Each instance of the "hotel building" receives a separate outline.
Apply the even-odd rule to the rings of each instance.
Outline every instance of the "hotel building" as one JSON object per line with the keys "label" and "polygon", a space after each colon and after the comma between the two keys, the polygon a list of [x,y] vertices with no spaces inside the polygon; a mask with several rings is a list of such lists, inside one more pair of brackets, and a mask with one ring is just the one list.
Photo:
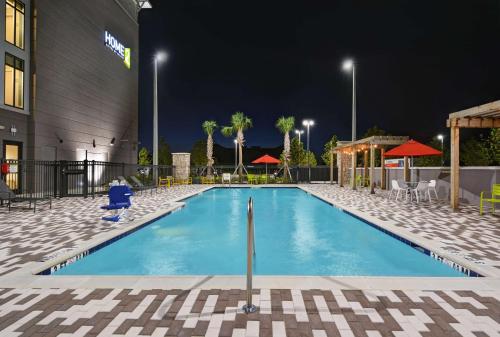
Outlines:
{"label": "hotel building", "polygon": [[138,1],[131,0],[0,0],[0,37],[0,63],[4,65],[0,69],[0,158],[9,159],[61,160],[91,160],[136,163],[137,153],[138,86]]}

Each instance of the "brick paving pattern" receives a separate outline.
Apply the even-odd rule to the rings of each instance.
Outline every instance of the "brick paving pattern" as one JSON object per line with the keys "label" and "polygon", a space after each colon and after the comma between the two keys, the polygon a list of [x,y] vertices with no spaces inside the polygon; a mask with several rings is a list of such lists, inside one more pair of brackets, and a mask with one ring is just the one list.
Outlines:
{"label": "brick paving pattern", "polygon": [[188,291],[172,290],[88,289],[2,289],[0,293],[0,334],[12,336],[223,336],[362,336],[366,337],[383,336],[500,336],[500,300],[490,293],[479,293],[468,291],[367,291],[347,290],[343,291],[262,289],[254,292],[253,301],[259,308],[258,313],[244,314],[240,308],[244,304],[245,294],[243,290],[203,290],[195,289]]}
{"label": "brick paving pattern", "polygon": [[[208,290],[192,289],[187,291],[171,289],[144,290],[134,289],[17,289],[0,289],[0,336],[247,336],[357,336],[369,337],[382,336],[404,337],[417,336],[465,336],[469,337],[500,336],[500,293],[496,291],[424,291],[406,290],[392,291],[264,289],[254,290],[253,301],[259,308],[257,313],[246,315],[240,309],[245,299],[244,290]],[[349,190],[327,185],[308,185],[307,189],[329,197],[342,205],[354,207],[382,220],[394,220],[400,226],[428,239],[438,240],[442,246],[478,263],[484,263],[500,268],[500,223],[498,215],[479,217],[477,208],[465,207],[458,213],[452,213],[444,202],[419,205],[388,201],[385,194],[379,191],[374,197],[365,191],[353,193]],[[120,224],[101,222],[99,205],[106,203],[106,198],[86,199],[73,199],[55,200],[52,211],[41,208],[36,214],[26,211],[15,210],[9,215],[4,207],[0,207],[0,274],[5,274],[23,267],[30,261],[40,261],[64,251],[73,249],[88,240],[120,226]],[[139,218],[188,194],[202,190],[204,186],[179,186],[157,194],[134,197],[133,216]]]}

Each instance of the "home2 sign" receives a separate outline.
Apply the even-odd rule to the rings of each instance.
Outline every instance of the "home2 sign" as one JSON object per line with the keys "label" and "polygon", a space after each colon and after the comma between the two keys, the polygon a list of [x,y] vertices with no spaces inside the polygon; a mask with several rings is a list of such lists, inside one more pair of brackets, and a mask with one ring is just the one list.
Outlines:
{"label": "home2 sign", "polygon": [[125,48],[124,45],[111,34],[107,31],[105,31],[105,35],[104,39],[105,45],[109,48],[124,61],[125,66],[129,69],[130,69],[131,63],[131,57],[130,48]]}

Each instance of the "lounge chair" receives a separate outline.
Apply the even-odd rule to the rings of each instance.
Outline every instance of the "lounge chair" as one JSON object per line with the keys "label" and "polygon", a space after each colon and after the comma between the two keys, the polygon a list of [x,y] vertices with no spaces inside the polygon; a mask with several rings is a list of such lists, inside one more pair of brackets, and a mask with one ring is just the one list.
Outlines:
{"label": "lounge chair", "polygon": [[48,200],[51,210],[52,206],[52,200],[51,196],[47,196],[39,197],[35,196],[31,193],[24,195],[16,195],[1,178],[0,181],[0,203],[2,206],[5,201],[7,202],[9,213],[11,210],[13,203],[29,202],[29,209],[33,204],[33,211],[35,214],[36,210],[37,202],[43,200]]}
{"label": "lounge chair", "polygon": [[[491,191],[482,191],[480,195],[480,215],[484,214],[483,213],[483,207],[485,202],[487,203],[491,203],[491,210],[493,214],[495,211],[495,203],[500,203],[500,184],[493,184]],[[490,197],[487,196],[489,195]]]}
{"label": "lounge chair", "polygon": [[152,193],[153,189],[157,189],[153,186],[147,186],[142,183],[136,176],[133,175],[128,178],[132,181],[132,188],[138,191],[141,191],[150,190],[152,195]]}
{"label": "lounge chair", "polygon": [[117,222],[123,217],[127,217],[128,219],[127,210],[132,206],[130,198],[133,194],[133,192],[129,186],[125,185],[118,185],[114,186],[111,186],[108,196],[109,196],[109,204],[100,207],[102,209],[115,212],[111,215],[105,216],[102,217],[102,220],[108,221]]}

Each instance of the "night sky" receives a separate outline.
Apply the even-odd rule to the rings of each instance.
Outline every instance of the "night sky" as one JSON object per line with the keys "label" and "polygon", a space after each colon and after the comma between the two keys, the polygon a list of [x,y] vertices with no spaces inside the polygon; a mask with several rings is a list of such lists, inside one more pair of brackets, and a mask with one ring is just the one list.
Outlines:
{"label": "night sky", "polygon": [[[152,147],[152,110],[153,54],[160,49],[169,53],[168,61],[161,66],[159,73],[159,133],[177,151],[189,151],[196,140],[205,138],[200,125],[205,119],[215,119],[218,123],[227,125],[233,112],[241,110],[253,119],[254,127],[246,132],[247,146],[276,146],[282,144],[282,136],[274,126],[276,119],[282,115],[294,115],[299,125],[303,118],[313,118],[317,124],[311,131],[311,148],[318,152],[333,133],[348,141],[351,136],[351,77],[341,70],[342,59],[353,57],[357,65],[358,137],[370,126],[376,125],[395,135],[408,135],[425,142],[439,132],[447,132],[445,121],[449,113],[500,98],[500,1],[477,0],[463,1],[295,1],[153,0],[154,9],[140,12],[140,97],[139,138],[143,146]],[[232,141],[216,132],[216,143],[232,146]]]}

